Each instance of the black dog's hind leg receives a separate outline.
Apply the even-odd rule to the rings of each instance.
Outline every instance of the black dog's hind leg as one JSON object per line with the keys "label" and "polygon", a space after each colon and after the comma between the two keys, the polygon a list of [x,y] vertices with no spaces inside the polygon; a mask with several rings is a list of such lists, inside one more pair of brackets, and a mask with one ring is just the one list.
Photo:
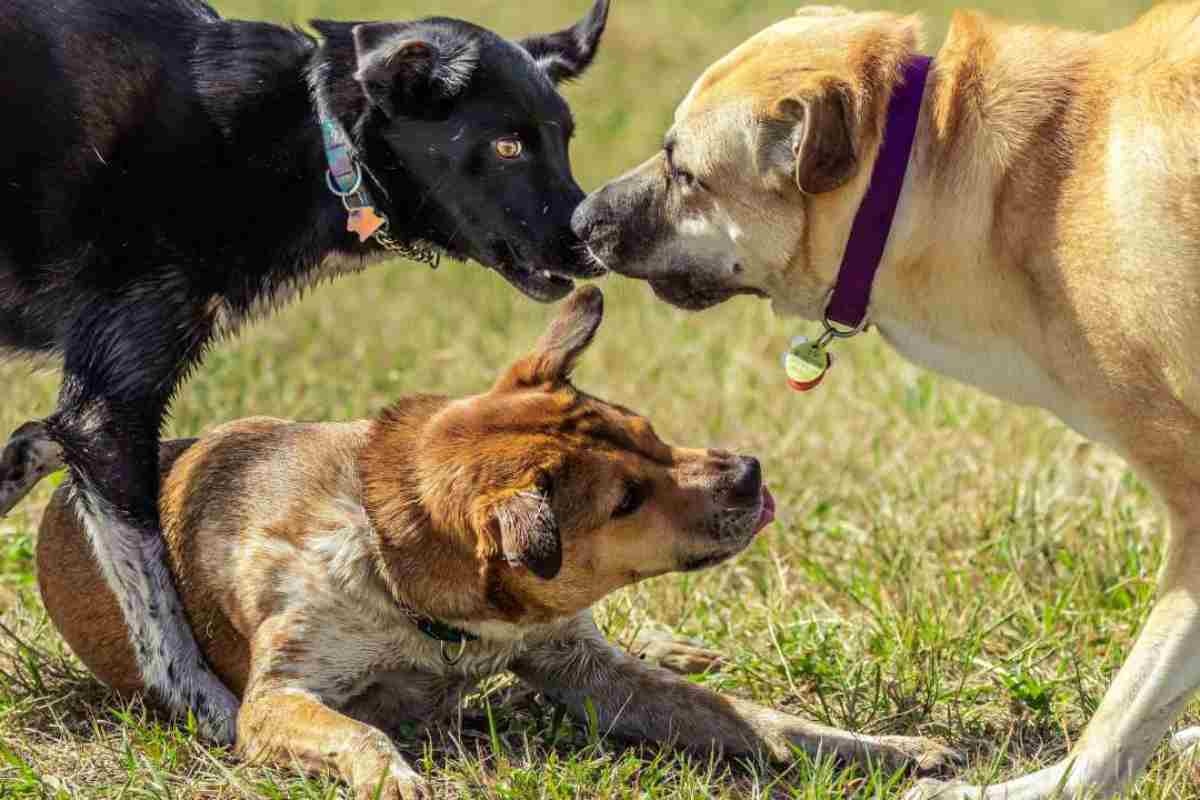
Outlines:
{"label": "black dog's hind leg", "polygon": [[195,640],[167,566],[164,539],[160,534],[158,512],[160,428],[175,386],[198,359],[212,328],[183,293],[164,286],[93,305],[78,316],[65,347],[64,376],[58,411],[43,424],[60,448],[74,482],[76,507],[106,581],[120,603],[145,687],[177,715],[193,712],[202,734],[222,745],[235,742],[238,701],[208,667]]}

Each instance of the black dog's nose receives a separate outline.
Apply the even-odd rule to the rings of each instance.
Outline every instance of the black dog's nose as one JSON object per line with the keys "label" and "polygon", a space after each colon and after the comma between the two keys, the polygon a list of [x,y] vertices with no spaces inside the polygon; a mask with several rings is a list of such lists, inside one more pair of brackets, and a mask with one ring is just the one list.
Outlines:
{"label": "black dog's nose", "polygon": [[735,471],[736,477],[730,489],[733,499],[743,502],[755,502],[762,494],[762,468],[758,459],[751,457],[739,458]]}

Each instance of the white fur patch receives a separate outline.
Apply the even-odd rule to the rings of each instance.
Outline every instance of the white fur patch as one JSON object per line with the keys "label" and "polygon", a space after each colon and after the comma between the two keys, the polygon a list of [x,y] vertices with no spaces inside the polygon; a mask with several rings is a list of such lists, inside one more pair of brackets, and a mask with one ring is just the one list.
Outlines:
{"label": "white fur patch", "polygon": [[118,518],[115,514],[96,511],[97,495],[89,493],[90,510],[79,501],[75,504],[105,580],[119,602],[142,677],[147,687],[175,714],[194,713],[202,734],[218,744],[231,745],[235,742],[238,700],[208,668],[191,631],[166,563],[166,542],[161,536],[147,537]]}

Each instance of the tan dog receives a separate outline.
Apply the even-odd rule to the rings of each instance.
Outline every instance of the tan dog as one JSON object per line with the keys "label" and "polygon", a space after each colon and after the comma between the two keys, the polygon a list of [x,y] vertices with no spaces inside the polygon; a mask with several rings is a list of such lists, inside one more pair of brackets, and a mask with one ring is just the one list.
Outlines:
{"label": "tan dog", "polygon": [[[873,290],[868,320],[903,354],[921,364],[1015,401],[1047,407],[1077,430],[1118,450],[1161,495],[1170,513],[1171,531],[1159,599],[1132,653],[1070,757],[1056,767],[985,791],[970,787],[919,787],[913,796],[1027,799],[1112,794],[1138,773],[1200,682],[1200,463],[1194,452],[1200,434],[1200,2],[1160,5],[1127,29],[1100,36],[1002,24],[971,11],[957,13],[927,84],[898,212]],[[820,7],[806,9],[750,39],[705,72],[679,108],[663,152],[595,194],[575,217],[596,258],[620,273],[649,280],[659,295],[681,306],[698,309],[743,293],[769,297],[778,313],[822,320],[857,211],[868,189],[893,88],[920,43],[916,18]]]}
{"label": "tan dog", "polygon": [[[926,739],[857,737],[703,689],[613,648],[602,638],[587,608],[614,590],[649,577],[713,565],[738,554],[772,518],[774,507],[757,461],[720,451],[677,449],[662,443],[644,418],[575,390],[568,375],[602,320],[602,295],[592,287],[578,291],[532,353],[515,364],[487,394],[460,400],[424,396],[405,399],[372,421],[343,424],[303,424],[256,418],[226,425],[198,441],[172,443],[164,449],[161,512],[173,571],[199,642],[217,673],[241,698],[237,749],[249,758],[336,772],[363,798],[425,797],[422,782],[387,738],[398,722],[428,723],[452,709],[479,680],[508,669],[578,715],[591,703],[602,731],[711,751],[790,759],[793,749],[935,768],[950,752]],[[77,655],[104,681],[124,693],[143,689],[133,649],[118,606],[90,555],[84,531],[61,488],[45,515],[38,546],[38,580],[50,616]]]}

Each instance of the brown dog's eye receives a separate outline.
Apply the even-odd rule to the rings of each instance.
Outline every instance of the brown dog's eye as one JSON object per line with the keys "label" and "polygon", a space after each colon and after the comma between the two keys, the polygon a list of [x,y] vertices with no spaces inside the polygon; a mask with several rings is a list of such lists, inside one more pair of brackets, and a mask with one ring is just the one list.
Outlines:
{"label": "brown dog's eye", "polygon": [[495,147],[497,153],[502,159],[509,160],[513,160],[520,157],[523,152],[523,144],[520,139],[513,137],[507,137],[496,140]]}
{"label": "brown dog's eye", "polygon": [[619,518],[629,516],[639,510],[649,496],[649,492],[645,486],[631,483],[627,485],[621,500],[613,512],[613,518]]}

